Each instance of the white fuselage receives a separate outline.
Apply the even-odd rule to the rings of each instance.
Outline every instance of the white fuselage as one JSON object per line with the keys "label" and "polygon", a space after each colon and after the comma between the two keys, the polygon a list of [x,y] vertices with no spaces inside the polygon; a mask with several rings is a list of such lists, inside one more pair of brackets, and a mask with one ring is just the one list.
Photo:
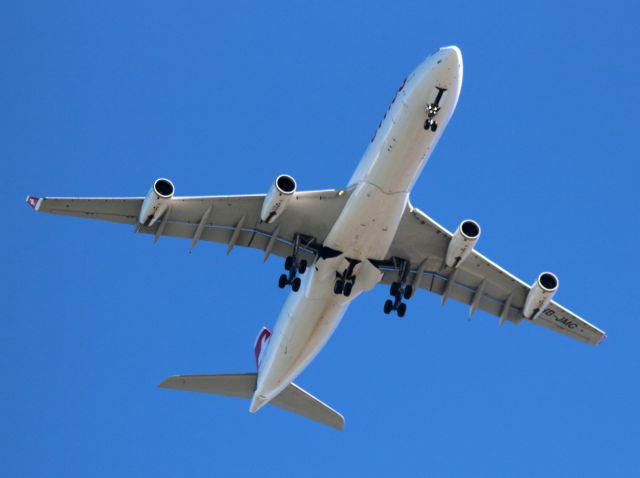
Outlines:
{"label": "white fuselage", "polygon": [[[319,259],[303,277],[301,289],[290,294],[279,317],[259,369],[257,386],[250,408],[252,413],[274,398],[297,377],[322,348],[338,325],[350,302],[362,292],[373,288],[382,275],[367,259],[385,259],[408,202],[409,193],[445,128],[456,106],[462,82],[462,57],[457,47],[446,47],[428,57],[405,81],[397,93],[349,183],[353,190],[344,208],[324,242],[325,246],[341,252],[340,256],[330,259]],[[334,294],[335,275],[348,267],[348,259],[360,261],[353,272],[357,278],[350,297]],[[435,118],[439,126],[435,132],[425,130],[424,125],[427,115],[424,108],[434,101],[439,89],[446,89],[439,102],[440,109]]]}

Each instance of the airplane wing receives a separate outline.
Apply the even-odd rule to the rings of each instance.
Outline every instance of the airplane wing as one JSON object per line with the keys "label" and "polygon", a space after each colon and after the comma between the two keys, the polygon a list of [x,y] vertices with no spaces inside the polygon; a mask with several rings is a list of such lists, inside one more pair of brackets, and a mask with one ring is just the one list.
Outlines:
{"label": "airplane wing", "polygon": [[[470,305],[470,316],[478,308],[500,318],[500,325],[506,321],[519,324],[524,319],[522,311],[530,286],[508,272],[475,250],[455,269],[446,266],[444,260],[452,233],[437,223],[424,213],[408,204],[389,254],[392,259],[378,265],[384,273],[381,283],[388,284],[398,280],[400,268],[394,257],[401,258],[410,261],[410,269],[406,278],[406,284],[412,284],[414,289],[421,288],[441,295],[443,303],[449,298]],[[596,345],[607,337],[604,332],[557,303],[553,300],[548,307],[532,322],[583,342]]]}
{"label": "airplane wing", "polygon": [[282,215],[272,224],[263,223],[260,219],[260,212],[265,195],[173,197],[168,211],[151,227],[138,225],[138,217],[144,198],[38,198],[30,195],[26,202],[38,211],[135,225],[138,232],[154,235],[156,241],[163,235],[190,239],[192,249],[200,240],[227,244],[228,253],[235,246],[253,247],[264,251],[264,261],[271,254],[285,257],[291,254],[295,234],[301,235],[300,257],[311,261],[337,218],[350,194],[348,190],[297,191]]}

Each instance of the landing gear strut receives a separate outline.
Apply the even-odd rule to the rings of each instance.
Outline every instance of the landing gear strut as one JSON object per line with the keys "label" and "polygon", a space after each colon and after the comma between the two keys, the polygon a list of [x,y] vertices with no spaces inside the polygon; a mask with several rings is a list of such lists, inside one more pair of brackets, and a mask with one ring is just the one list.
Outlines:
{"label": "landing gear strut", "polygon": [[304,274],[308,265],[306,260],[298,260],[297,253],[300,246],[300,239],[298,235],[295,235],[292,254],[285,259],[284,267],[288,274],[282,274],[279,278],[278,284],[279,288],[283,288],[290,284],[293,291],[297,292],[301,285],[301,280],[298,276],[298,274]]}
{"label": "landing gear strut", "polygon": [[393,300],[389,299],[385,301],[384,308],[384,314],[390,314],[394,309],[399,317],[404,317],[407,306],[401,299],[409,300],[413,294],[413,288],[411,284],[406,284],[406,280],[409,270],[409,264],[406,260],[401,260],[399,270],[399,279],[391,284],[390,289],[390,295],[393,296]]}
{"label": "landing gear strut", "polygon": [[352,259],[347,259],[349,262],[349,266],[341,273],[336,272],[336,280],[334,284],[334,293],[337,295],[343,295],[346,297],[350,296],[354,285],[357,278],[353,274],[354,268],[360,261]]}
{"label": "landing gear strut", "polygon": [[434,132],[438,129],[438,124],[435,119],[437,114],[441,108],[439,104],[444,94],[447,90],[443,88],[436,87],[437,91],[436,97],[433,103],[428,103],[425,107],[425,113],[427,113],[427,118],[424,123],[424,130],[430,130]]}

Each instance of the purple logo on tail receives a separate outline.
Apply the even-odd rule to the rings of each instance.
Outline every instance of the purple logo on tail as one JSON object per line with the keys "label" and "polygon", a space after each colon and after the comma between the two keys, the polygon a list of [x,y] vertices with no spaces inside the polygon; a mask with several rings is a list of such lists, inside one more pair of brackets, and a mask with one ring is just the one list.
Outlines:
{"label": "purple logo on tail", "polygon": [[263,327],[256,339],[254,347],[254,352],[256,361],[256,365],[257,369],[259,369],[262,357],[267,347],[270,338],[272,333],[267,327]]}

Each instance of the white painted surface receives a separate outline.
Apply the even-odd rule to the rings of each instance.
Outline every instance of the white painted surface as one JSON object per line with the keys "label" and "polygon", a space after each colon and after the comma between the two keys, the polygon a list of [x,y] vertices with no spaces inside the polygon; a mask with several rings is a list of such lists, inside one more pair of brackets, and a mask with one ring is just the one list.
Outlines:
{"label": "white painted surface", "polygon": [[[301,290],[290,294],[281,312],[258,372],[257,386],[249,410],[254,412],[274,398],[291,383],[320,351],[339,324],[351,301],[364,291],[372,288],[382,277],[366,259],[383,259],[390,247],[407,204],[409,192],[446,127],[457,103],[462,81],[462,59],[460,51],[455,47],[446,47],[428,57],[407,79],[397,94],[349,183],[355,189],[326,239],[324,245],[343,252],[342,256],[327,260],[320,260],[304,275]],[[346,257],[362,261],[354,271],[357,279],[350,297],[334,294],[333,287],[336,275],[347,267]],[[448,89],[440,103],[441,108],[436,117],[438,128],[436,132],[424,130],[425,108],[437,92],[436,87]]]}

